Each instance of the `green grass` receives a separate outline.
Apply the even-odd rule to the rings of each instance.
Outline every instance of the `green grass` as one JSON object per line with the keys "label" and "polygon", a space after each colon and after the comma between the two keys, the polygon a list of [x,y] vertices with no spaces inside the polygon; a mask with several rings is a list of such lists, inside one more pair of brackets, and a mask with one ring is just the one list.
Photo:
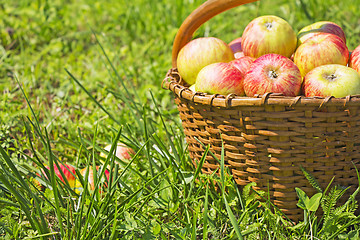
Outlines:
{"label": "green grass", "polygon": [[[126,1],[122,0],[96,1],[92,0],[64,1],[0,0],[0,201],[0,238],[5,239],[293,239],[357,239],[360,233],[359,218],[353,213],[357,206],[351,198],[345,206],[336,207],[335,203],[342,189],[323,191],[320,205],[303,195],[299,207],[303,208],[308,220],[295,225],[285,219],[266,202],[258,206],[262,193],[250,192],[250,185],[239,191],[225,168],[218,169],[219,175],[204,175],[191,164],[172,93],[161,88],[161,82],[171,65],[172,41],[182,21],[204,1],[196,0],[149,1],[141,0]],[[265,0],[230,10],[210,20],[196,32],[195,36],[216,36],[228,42],[240,36],[244,28],[251,19],[260,15],[271,14],[286,18],[297,32],[303,26],[319,20],[331,20],[342,26],[347,34],[349,50],[360,44],[360,1],[310,0],[293,1]],[[81,194],[59,180],[52,169],[46,171],[47,179],[41,178],[47,189],[40,191],[35,188],[32,179],[48,164],[66,162],[76,167],[79,180],[79,170],[85,167],[102,164],[113,172],[109,187],[101,193],[87,189],[87,182],[81,182],[85,190]],[[119,161],[111,152],[107,158],[100,157],[103,146],[123,142],[135,150],[136,154],[130,163]],[[321,207],[328,213],[322,220],[313,215],[314,207]],[[100,172],[98,184],[102,185]]]}

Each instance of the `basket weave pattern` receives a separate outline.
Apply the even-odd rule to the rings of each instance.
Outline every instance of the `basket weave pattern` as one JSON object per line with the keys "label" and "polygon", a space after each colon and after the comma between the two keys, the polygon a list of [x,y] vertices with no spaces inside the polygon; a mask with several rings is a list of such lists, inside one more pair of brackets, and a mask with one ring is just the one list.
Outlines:
{"label": "basket weave pattern", "polygon": [[[299,97],[286,97],[269,93],[262,96],[252,97],[245,97],[214,95],[209,95],[202,93],[196,93],[184,86],[176,69],[170,69],[163,83],[163,87],[172,91],[175,95],[175,101],[177,105],[189,148],[190,155],[195,166],[203,155],[204,149],[198,140],[205,145],[211,144],[210,151],[220,159],[223,144],[225,152],[225,163],[230,169],[238,185],[243,186],[254,181],[257,185],[255,189],[268,192],[274,204],[279,208],[291,219],[297,221],[303,217],[303,211],[296,206],[297,200],[295,187],[301,188],[310,196],[315,193],[302,172],[300,166],[304,168],[316,178],[324,189],[335,175],[334,184],[350,188],[342,199],[345,200],[358,187],[358,181],[354,163],[359,169],[360,151],[360,100],[359,96],[347,97],[342,99],[329,97],[324,99]],[[208,155],[202,169],[203,173],[210,173],[217,169],[219,165],[212,156]]]}

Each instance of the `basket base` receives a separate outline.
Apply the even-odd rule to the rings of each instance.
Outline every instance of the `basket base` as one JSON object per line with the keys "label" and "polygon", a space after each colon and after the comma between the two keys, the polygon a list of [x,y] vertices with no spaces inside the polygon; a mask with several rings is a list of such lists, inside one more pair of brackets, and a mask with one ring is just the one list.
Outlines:
{"label": "basket base", "polygon": [[[258,184],[255,190],[259,190],[269,193],[271,201],[293,221],[297,222],[303,219],[303,210],[297,207],[298,200],[295,188],[300,188],[310,197],[317,192],[310,184],[302,172],[301,167],[313,175],[323,190],[325,189],[335,175],[333,185],[350,187],[341,199],[340,203],[344,203],[357,188],[358,182],[356,171],[352,162],[356,163],[359,169],[360,154],[355,151],[360,151],[360,129],[359,131],[359,144],[352,144],[352,152],[344,153],[344,144],[334,147],[340,140],[330,138],[328,133],[323,136],[312,134],[310,143],[296,134],[289,132],[279,125],[289,125],[289,123],[276,123],[276,118],[265,117],[268,122],[263,121],[260,126],[276,126],[267,128],[284,135],[296,135],[296,137],[280,137],[276,136],[268,130],[261,134],[257,131],[249,130],[244,131],[240,119],[240,110],[216,108],[206,105],[200,105],[184,99],[176,98],[175,100],[178,106],[191,159],[195,165],[204,152],[204,146],[211,145],[210,150],[217,158],[221,160],[221,151],[224,146],[225,158],[225,166],[229,168],[237,184],[241,187],[252,182]],[[206,158],[202,168],[203,173],[210,174],[219,168],[219,163],[209,154]],[[272,107],[269,111],[261,110],[265,116],[272,116],[273,111],[281,117],[286,115],[287,111],[283,106],[280,110]],[[249,117],[256,112],[254,107],[245,108],[252,113],[245,113],[241,107],[241,114],[245,120],[263,119],[259,117]],[[244,114],[250,116],[244,118]],[[344,136],[340,137],[344,142]],[[300,114],[295,112],[296,116]],[[275,110],[280,111],[278,114]]]}

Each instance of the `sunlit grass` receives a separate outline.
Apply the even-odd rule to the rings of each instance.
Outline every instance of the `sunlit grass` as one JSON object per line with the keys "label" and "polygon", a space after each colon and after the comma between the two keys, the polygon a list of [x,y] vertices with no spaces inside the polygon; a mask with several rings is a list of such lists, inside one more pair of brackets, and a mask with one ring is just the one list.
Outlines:
{"label": "sunlit grass", "polygon": [[[346,209],[335,209],[331,197],[326,209],[336,210],[340,215],[320,220],[309,213],[310,220],[296,225],[285,218],[264,200],[260,207],[258,200],[263,194],[251,191],[249,186],[239,190],[223,164],[223,158],[219,159],[220,169],[211,176],[202,174],[200,170],[204,155],[197,168],[193,166],[187,152],[187,148],[179,117],[171,93],[160,88],[161,82],[171,65],[171,49],[173,39],[182,21],[203,1],[197,0],[147,1],[143,0],[79,1],[28,1],[0,1],[0,170],[0,238],[9,239],[296,239],[306,239],[310,236],[326,239],[340,235],[344,238],[359,235],[359,217],[353,214],[356,203],[350,200]],[[286,18],[296,31],[308,24],[320,20],[334,21],[345,29],[349,50],[360,44],[360,1],[311,0],[289,1],[262,1],[235,8],[215,17],[201,27],[194,36],[216,36],[228,42],[240,36],[247,23],[256,16],[270,14]],[[112,174],[108,186],[100,191],[90,191],[86,180],[81,177],[80,169],[96,165],[103,165],[96,184],[103,186],[102,178],[106,167]],[[76,176],[83,190],[77,191],[54,175],[54,169],[44,167],[67,162],[77,169]],[[118,141],[129,146],[137,152],[129,163],[116,158],[113,151]],[[112,144],[113,148],[106,158],[99,156],[106,144]],[[46,188],[39,190],[33,179],[40,181]],[[205,145],[205,155],[211,153]],[[334,190],[332,198],[339,193]]]}

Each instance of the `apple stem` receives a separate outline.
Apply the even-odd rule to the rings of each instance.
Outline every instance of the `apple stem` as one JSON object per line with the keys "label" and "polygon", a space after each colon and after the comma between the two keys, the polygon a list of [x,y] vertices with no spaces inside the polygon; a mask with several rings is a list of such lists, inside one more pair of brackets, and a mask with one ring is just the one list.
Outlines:
{"label": "apple stem", "polygon": [[273,79],[276,79],[278,76],[279,75],[275,72],[277,71],[271,70],[270,69],[268,76]]}
{"label": "apple stem", "polygon": [[265,24],[266,28],[270,30],[271,28],[272,30],[272,23],[270,22],[266,22]]}
{"label": "apple stem", "polygon": [[336,75],[332,74],[330,76],[329,74],[326,78],[330,81],[333,81],[337,78]]}

